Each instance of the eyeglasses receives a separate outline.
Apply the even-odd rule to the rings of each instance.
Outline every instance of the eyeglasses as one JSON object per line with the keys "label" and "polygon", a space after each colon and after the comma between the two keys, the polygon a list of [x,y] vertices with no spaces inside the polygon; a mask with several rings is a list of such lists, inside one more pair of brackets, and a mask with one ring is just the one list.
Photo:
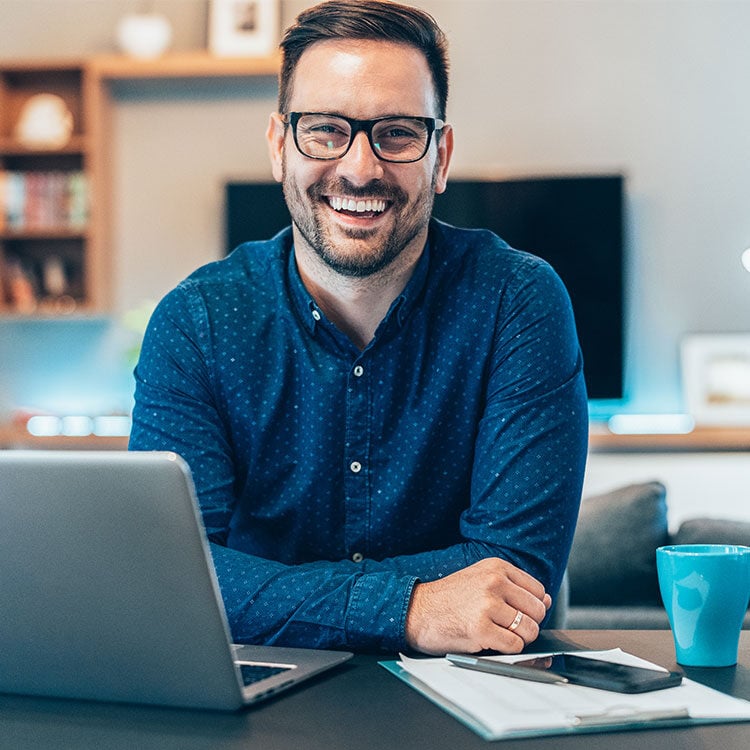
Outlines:
{"label": "eyeglasses", "polygon": [[380,159],[387,162],[404,163],[415,162],[423,158],[429,147],[433,132],[442,130],[447,124],[439,119],[424,117],[394,116],[367,120],[358,120],[332,114],[291,112],[281,116],[283,123],[291,124],[295,144],[300,153],[310,158],[322,160],[333,160],[342,158],[349,150],[356,134],[360,131],[366,132],[372,151]]}

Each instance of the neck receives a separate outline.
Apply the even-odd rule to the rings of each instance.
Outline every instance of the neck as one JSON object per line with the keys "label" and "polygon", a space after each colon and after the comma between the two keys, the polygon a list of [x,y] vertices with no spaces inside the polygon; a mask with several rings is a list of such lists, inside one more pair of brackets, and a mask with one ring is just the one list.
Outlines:
{"label": "neck", "polygon": [[364,349],[372,340],[377,329],[393,302],[401,293],[407,284],[422,253],[426,239],[426,232],[409,244],[389,266],[374,274],[364,278],[344,276],[327,266],[305,242],[295,228],[294,233],[296,263],[302,280],[307,290],[324,313],[360,349]]}

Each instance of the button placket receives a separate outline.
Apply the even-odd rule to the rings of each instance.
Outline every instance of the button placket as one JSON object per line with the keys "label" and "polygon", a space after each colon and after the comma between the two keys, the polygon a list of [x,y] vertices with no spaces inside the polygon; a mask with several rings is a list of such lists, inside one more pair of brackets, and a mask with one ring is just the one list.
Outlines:
{"label": "button placket", "polygon": [[368,470],[371,424],[371,398],[369,378],[365,377],[366,367],[360,360],[350,366],[347,377],[346,396],[346,430],[344,491],[346,509],[345,542],[349,556],[355,563],[363,560],[367,550],[367,541],[369,537],[370,489]]}

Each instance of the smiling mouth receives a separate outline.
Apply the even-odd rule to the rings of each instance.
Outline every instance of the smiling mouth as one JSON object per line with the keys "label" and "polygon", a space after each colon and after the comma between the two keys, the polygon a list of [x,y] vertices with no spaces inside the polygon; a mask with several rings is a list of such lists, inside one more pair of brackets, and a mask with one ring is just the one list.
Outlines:
{"label": "smiling mouth", "polygon": [[382,199],[355,199],[336,196],[328,196],[328,202],[331,208],[337,212],[361,215],[366,214],[378,215],[384,212],[388,206],[388,202]]}

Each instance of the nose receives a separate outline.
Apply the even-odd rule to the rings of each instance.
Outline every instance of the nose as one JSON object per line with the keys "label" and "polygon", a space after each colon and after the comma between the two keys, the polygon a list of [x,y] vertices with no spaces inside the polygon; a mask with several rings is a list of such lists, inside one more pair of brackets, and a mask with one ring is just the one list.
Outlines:
{"label": "nose", "polygon": [[373,151],[366,133],[362,131],[356,133],[349,149],[345,155],[337,161],[337,171],[340,176],[344,177],[353,184],[366,184],[374,180],[381,179],[383,175],[383,162],[377,158]]}

